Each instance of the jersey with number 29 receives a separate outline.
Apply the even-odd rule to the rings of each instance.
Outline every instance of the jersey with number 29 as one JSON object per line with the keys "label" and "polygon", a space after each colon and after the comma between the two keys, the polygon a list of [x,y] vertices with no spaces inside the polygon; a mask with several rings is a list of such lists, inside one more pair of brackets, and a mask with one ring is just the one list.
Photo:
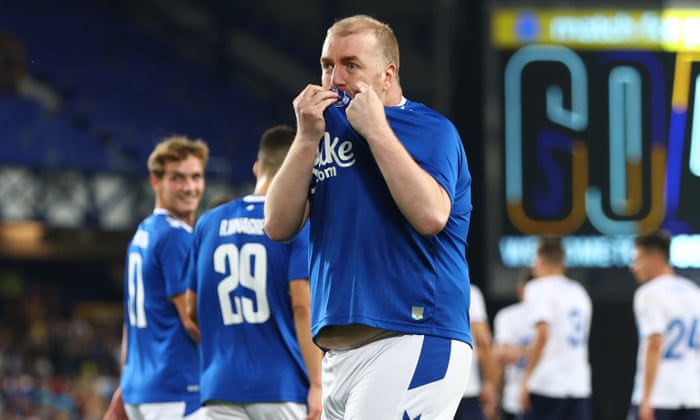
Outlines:
{"label": "jersey with number 29", "polygon": [[665,275],[653,279],[639,286],[634,296],[634,309],[640,340],[634,389],[631,401],[636,405],[640,403],[643,383],[647,338],[653,334],[662,334],[662,353],[651,395],[652,407],[670,409],[686,407],[700,408],[700,288],[688,279],[673,275]]}
{"label": "jersey with number 29", "polygon": [[273,242],[263,231],[263,216],[264,196],[250,195],[214,208],[203,214],[195,227],[194,240],[188,261],[186,273],[189,289],[197,291],[197,308],[201,339],[201,400],[240,403],[286,402],[306,403],[309,381],[297,339],[290,296],[289,282],[297,280],[308,281],[308,225],[288,243]]}
{"label": "jersey with number 29", "polygon": [[128,247],[125,275],[125,321],[127,328],[127,347],[126,362],[122,371],[121,384],[124,401],[129,404],[186,401],[188,414],[199,405],[197,351],[196,344],[189,336],[182,325],[176,308],[170,297],[186,292],[186,285],[182,278],[182,270],[192,238],[192,227],[161,208],[156,208],[153,214],[142,222]]}

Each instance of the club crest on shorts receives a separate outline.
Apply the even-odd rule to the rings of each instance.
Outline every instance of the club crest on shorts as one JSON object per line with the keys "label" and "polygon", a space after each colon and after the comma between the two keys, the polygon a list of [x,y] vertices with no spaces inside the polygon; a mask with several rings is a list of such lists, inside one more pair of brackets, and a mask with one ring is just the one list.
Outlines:
{"label": "club crest on shorts", "polygon": [[411,316],[413,320],[417,320],[418,321],[423,319],[424,315],[424,307],[420,306],[412,306],[411,309]]}

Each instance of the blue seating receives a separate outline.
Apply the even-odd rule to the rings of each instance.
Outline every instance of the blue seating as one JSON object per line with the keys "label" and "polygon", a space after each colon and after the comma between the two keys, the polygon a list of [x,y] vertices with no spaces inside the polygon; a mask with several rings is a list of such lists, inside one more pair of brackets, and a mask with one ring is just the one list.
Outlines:
{"label": "blue seating", "polygon": [[70,8],[39,0],[52,12],[28,15],[20,0],[8,0],[0,17],[0,28],[11,32],[25,44],[28,74],[50,86],[62,97],[62,106],[57,113],[49,113],[33,100],[15,95],[4,95],[0,99],[0,136],[14,147],[12,153],[2,152],[0,163],[62,167],[76,167],[89,171],[104,171],[131,174],[145,174],[145,162],[154,144],[166,135],[181,134],[204,139],[210,146],[212,155],[230,161],[230,169],[221,164],[213,168],[209,176],[228,178],[235,183],[251,180],[250,166],[255,157],[259,135],[271,122],[267,121],[264,104],[257,103],[247,91],[220,84],[204,66],[185,57],[126,18],[107,15],[91,2],[73,1]]}

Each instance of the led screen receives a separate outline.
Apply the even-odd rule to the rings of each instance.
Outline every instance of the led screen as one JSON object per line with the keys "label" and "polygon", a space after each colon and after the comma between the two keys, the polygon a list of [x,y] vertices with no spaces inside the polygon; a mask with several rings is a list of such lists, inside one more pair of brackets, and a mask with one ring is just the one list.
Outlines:
{"label": "led screen", "polygon": [[700,266],[700,108],[700,52],[700,11],[575,11],[499,10],[492,15],[492,64],[498,77],[492,84],[498,91],[500,115],[498,129],[499,199],[491,200],[489,214],[501,214],[497,221],[491,220],[492,280],[494,291],[507,293],[515,276],[513,269],[531,263],[537,234],[562,234],[567,252],[567,264],[586,280],[592,291],[606,296],[627,295],[633,285],[628,270],[634,235],[663,227],[673,234],[672,263],[690,277],[698,277]]}

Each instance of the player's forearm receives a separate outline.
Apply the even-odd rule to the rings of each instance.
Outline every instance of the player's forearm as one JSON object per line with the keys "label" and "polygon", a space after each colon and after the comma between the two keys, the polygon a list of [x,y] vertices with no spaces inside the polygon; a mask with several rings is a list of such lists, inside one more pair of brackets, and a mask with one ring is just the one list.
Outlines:
{"label": "player's forearm", "polygon": [[185,294],[186,302],[186,314],[189,319],[196,325],[198,325],[197,314],[197,302],[196,304],[197,297],[197,293],[193,291],[188,289]]}
{"label": "player's forearm", "polygon": [[529,378],[532,372],[538,364],[544,350],[548,337],[548,324],[541,322],[537,326],[537,330],[535,339],[528,352],[528,361],[525,369],[524,376],[525,378]]}
{"label": "player's forearm", "polygon": [[182,325],[186,331],[195,342],[199,343],[201,341],[199,328],[196,322],[193,322],[188,313],[187,302],[187,293],[183,292],[170,298],[176,308]]}
{"label": "player's forearm", "polygon": [[120,369],[123,369],[127,359],[127,338],[128,340],[127,329],[126,324],[123,324],[122,338],[120,352]]}
{"label": "player's forearm", "polygon": [[303,226],[308,214],[307,206],[310,181],[318,144],[308,141],[301,141],[297,138],[292,145],[284,162],[274,178],[266,195],[264,210],[265,220],[265,231],[270,238],[276,241],[286,241],[295,236]]}
{"label": "player's forearm", "polygon": [[369,143],[374,157],[387,184],[394,200],[404,216],[419,233],[426,236],[431,236],[440,232],[446,226],[451,210],[451,201],[448,195],[433,177],[419,166],[389,128],[379,134]]}
{"label": "player's forearm", "polygon": [[484,377],[485,381],[490,382],[493,386],[497,388],[499,384],[500,373],[499,372],[499,367],[494,354],[490,346],[484,349],[480,347],[478,351],[480,362],[480,366],[482,370]]}
{"label": "player's forearm", "polygon": [[647,347],[645,357],[644,381],[642,399],[649,399],[651,395],[661,357],[662,338],[660,334],[654,334],[647,338]]}
{"label": "player's forearm", "polygon": [[477,355],[481,371],[484,377],[485,381],[489,381],[492,385],[496,386],[498,379],[498,370],[490,330],[486,322],[474,322],[472,325],[472,333],[476,341],[476,345],[478,350]]}
{"label": "player's forearm", "polygon": [[305,364],[311,385],[320,386],[322,382],[321,377],[321,362],[323,355],[321,350],[313,341],[311,333],[310,320],[310,309],[294,308],[294,318],[297,340],[299,344],[301,353]]}

